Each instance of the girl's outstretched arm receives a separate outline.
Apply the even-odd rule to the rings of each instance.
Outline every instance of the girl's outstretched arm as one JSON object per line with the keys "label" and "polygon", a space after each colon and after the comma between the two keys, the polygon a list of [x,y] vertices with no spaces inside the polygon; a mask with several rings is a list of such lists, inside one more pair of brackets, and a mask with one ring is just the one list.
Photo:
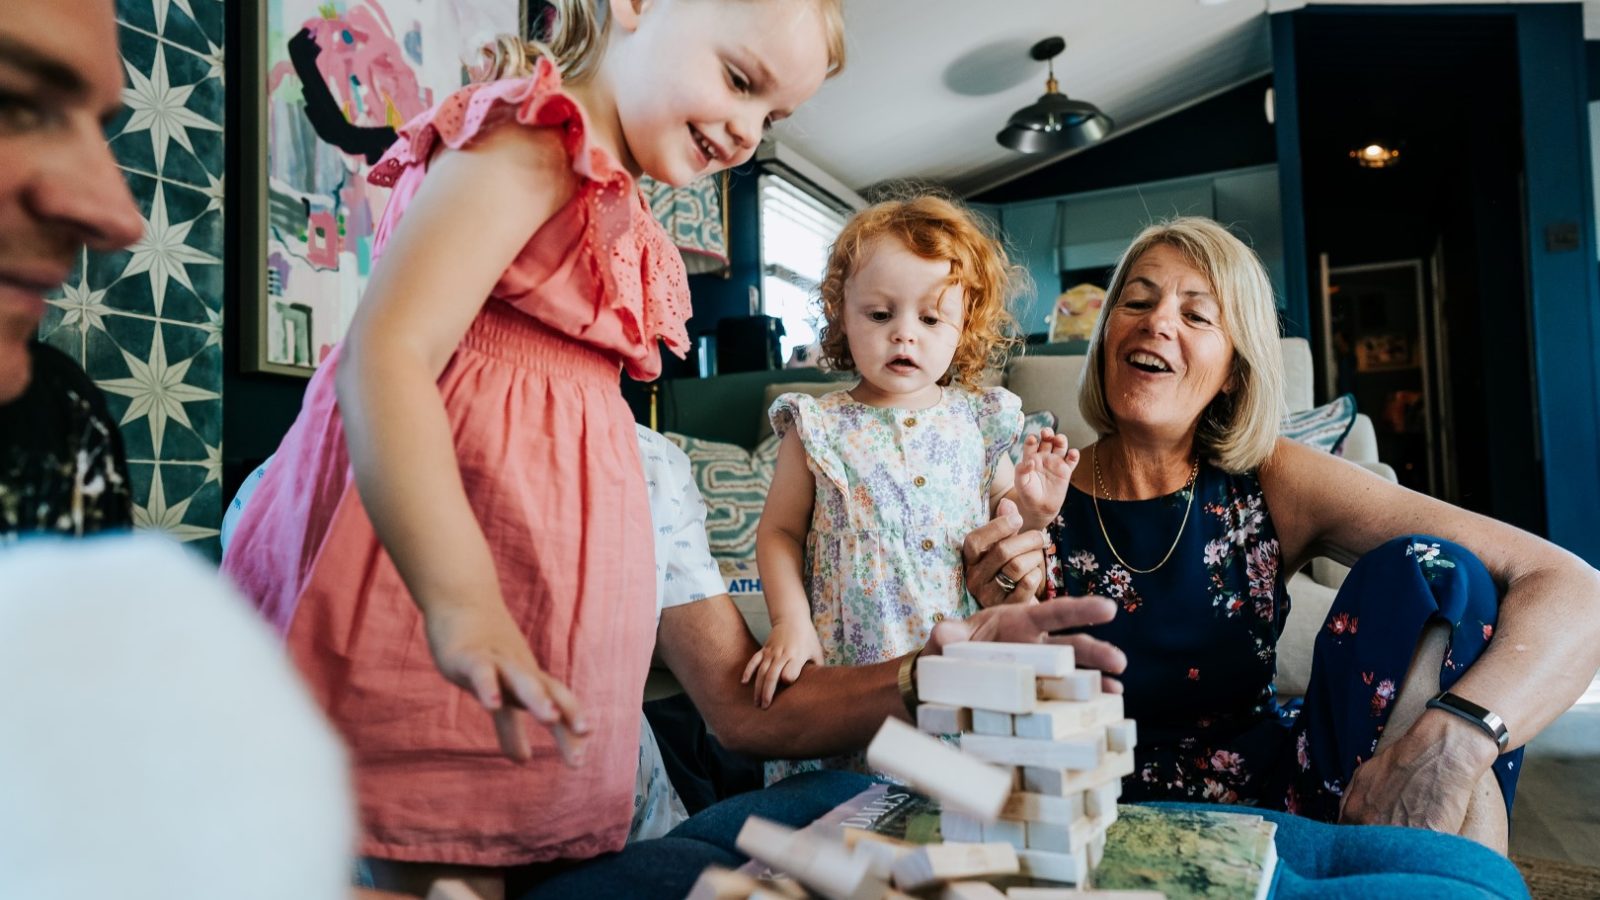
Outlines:
{"label": "girl's outstretched arm", "polygon": [[822,664],[822,649],[812,622],[803,573],[804,548],[813,509],[815,484],[798,431],[790,431],[781,440],[774,476],[757,530],[757,564],[773,628],[764,647],[748,659],[741,682],[754,681],[754,697],[758,706],[769,706],[780,683],[794,683],[807,661]]}
{"label": "girl's outstretched arm", "polygon": [[544,673],[505,607],[490,547],[469,505],[437,380],[497,281],[540,226],[573,196],[575,179],[555,130],[498,127],[461,151],[441,151],[391,237],[353,320],[335,382],[357,488],[375,530],[424,616],[431,649],[442,674],[493,713],[503,752],[520,761],[531,755],[526,713],[553,729],[569,764],[577,764],[586,727],[577,702],[563,685]]}

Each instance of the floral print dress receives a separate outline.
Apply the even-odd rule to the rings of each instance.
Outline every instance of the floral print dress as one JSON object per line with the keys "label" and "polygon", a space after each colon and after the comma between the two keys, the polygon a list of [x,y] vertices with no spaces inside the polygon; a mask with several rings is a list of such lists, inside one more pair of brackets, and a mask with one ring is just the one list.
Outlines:
{"label": "floral print dress", "polygon": [[[1139,502],[1100,499],[1098,519],[1091,496],[1073,488],[1050,531],[1055,543],[1051,574],[1061,595],[1105,595],[1121,607],[1112,622],[1084,630],[1121,648],[1128,658],[1123,680],[1127,715],[1139,723],[1135,772],[1124,781],[1124,801],[1179,800],[1267,806],[1333,822],[1344,788],[1355,768],[1372,756],[1424,626],[1436,620],[1451,627],[1450,647],[1439,677],[1446,690],[1487,646],[1498,611],[1497,589],[1477,558],[1456,544],[1425,536],[1403,536],[1363,556],[1344,582],[1316,641],[1311,678],[1305,699],[1281,704],[1273,689],[1277,642],[1290,609],[1278,538],[1256,473],[1234,475],[1202,461],[1193,489]],[[1521,750],[1502,756],[1494,768],[1510,809]],[[1133,572],[1156,565],[1171,546],[1172,556],[1152,573]]]}
{"label": "floral print dress", "polygon": [[[828,666],[865,665],[896,658],[924,646],[933,625],[947,616],[966,617],[978,609],[963,585],[961,545],[967,533],[990,518],[989,490],[997,462],[1022,432],[1021,400],[1002,388],[976,390],[949,385],[936,406],[917,410],[872,407],[855,401],[846,390],[815,397],[796,393],[779,396],[769,412],[779,437],[794,430],[800,437],[815,484],[815,499],[805,551],[805,577],[812,615]],[[768,764],[768,782],[794,772],[828,768],[863,769],[860,754],[830,760]]]}

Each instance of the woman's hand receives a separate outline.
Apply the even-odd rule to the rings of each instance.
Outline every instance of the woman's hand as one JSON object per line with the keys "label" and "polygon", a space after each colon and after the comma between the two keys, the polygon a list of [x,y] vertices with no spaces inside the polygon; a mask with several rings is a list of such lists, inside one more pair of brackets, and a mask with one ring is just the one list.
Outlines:
{"label": "woman's hand", "polygon": [[1122,684],[1111,675],[1120,674],[1126,667],[1126,656],[1113,644],[1082,634],[1058,636],[1052,632],[1110,622],[1118,607],[1113,601],[1100,597],[1059,597],[1048,601],[1023,604],[1007,604],[981,610],[966,620],[947,620],[935,625],[923,653],[939,655],[944,646],[961,641],[991,641],[1021,643],[1050,643],[1073,646],[1076,666],[1103,672],[1103,687],[1106,692],[1122,693]]}
{"label": "woman's hand", "polygon": [[1475,788],[1496,757],[1498,749],[1494,743],[1468,723],[1445,721],[1440,713],[1431,717],[1426,714],[1418,719],[1413,728],[1356,768],[1344,792],[1339,819],[1343,823],[1400,825],[1454,834],[1460,833]]}
{"label": "woman's hand", "polygon": [[[1043,532],[1035,530],[1021,531],[1024,522],[1014,502],[1003,498],[997,506],[995,518],[971,532],[963,541],[962,550],[967,590],[985,608],[1005,603],[1035,602],[1042,592],[1045,575],[1044,549],[1049,541]],[[1002,575],[1015,585],[1008,590],[998,577]]]}
{"label": "woman's hand", "polygon": [[525,719],[528,714],[551,730],[565,762],[574,767],[582,764],[584,740],[589,731],[578,701],[564,684],[544,672],[502,602],[497,599],[490,602],[453,604],[433,608],[424,616],[430,648],[438,670],[447,680],[469,693],[493,716],[502,752],[518,763],[532,758],[532,749]]}
{"label": "woman's hand", "polygon": [[780,683],[787,685],[796,681],[807,663],[824,664],[820,641],[810,620],[800,621],[774,621],[764,647],[752,656],[745,667],[740,684],[754,682],[754,699],[757,706],[763,708],[769,707]]}

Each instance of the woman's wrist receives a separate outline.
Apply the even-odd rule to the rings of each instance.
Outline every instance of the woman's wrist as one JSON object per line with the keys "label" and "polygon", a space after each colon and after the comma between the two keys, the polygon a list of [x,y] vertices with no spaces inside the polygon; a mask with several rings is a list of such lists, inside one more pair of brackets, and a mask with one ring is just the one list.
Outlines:
{"label": "woman's wrist", "polygon": [[1436,747],[1444,764],[1475,779],[1489,770],[1500,755],[1497,743],[1483,731],[1465,720],[1439,709],[1426,709],[1416,720],[1406,736],[1425,746]]}

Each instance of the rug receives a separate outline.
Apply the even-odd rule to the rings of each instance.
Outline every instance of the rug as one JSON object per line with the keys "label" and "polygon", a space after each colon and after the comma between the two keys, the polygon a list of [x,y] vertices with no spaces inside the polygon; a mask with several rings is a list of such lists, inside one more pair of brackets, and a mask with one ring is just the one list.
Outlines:
{"label": "rug", "polygon": [[1534,857],[1513,856],[1512,860],[1518,867],[1526,882],[1533,900],[1600,900],[1600,868]]}

